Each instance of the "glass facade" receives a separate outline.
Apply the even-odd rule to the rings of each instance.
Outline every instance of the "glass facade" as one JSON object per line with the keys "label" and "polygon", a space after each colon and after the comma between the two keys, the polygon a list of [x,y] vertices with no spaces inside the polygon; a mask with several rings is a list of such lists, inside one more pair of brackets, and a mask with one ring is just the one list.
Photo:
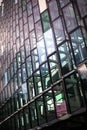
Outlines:
{"label": "glass facade", "polygon": [[44,127],[48,125],[49,126],[52,122],[59,121],[63,118],[69,115],[73,115],[84,108],[87,108],[87,45],[87,0],[5,0],[1,2],[0,11],[0,130],[26,130],[37,129]]}

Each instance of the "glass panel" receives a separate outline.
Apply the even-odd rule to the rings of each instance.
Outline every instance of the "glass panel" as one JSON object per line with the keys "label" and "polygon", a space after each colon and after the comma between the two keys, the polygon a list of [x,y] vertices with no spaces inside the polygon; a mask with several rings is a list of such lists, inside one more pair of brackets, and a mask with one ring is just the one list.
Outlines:
{"label": "glass panel", "polygon": [[25,47],[26,57],[30,55],[30,43],[28,38],[26,41],[25,39],[25,45],[24,43]]}
{"label": "glass panel", "polygon": [[21,54],[21,58],[22,64],[25,60],[25,49],[23,45],[20,49]]}
{"label": "glass panel", "polygon": [[30,128],[30,120],[29,115],[30,117],[29,109],[28,105],[25,109],[24,107],[24,117],[26,126],[25,127],[26,130]]}
{"label": "glass panel", "polygon": [[21,69],[19,69],[17,73],[18,86],[21,86],[22,82],[22,78]]}
{"label": "glass panel", "polygon": [[35,69],[39,68],[39,60],[37,50],[37,48],[35,49],[31,52],[32,56],[33,68],[33,70],[37,70]]}
{"label": "glass panel", "polygon": [[37,122],[37,114],[35,102],[34,102],[29,105],[30,109],[31,117],[31,121],[32,127],[34,127],[38,125]]}
{"label": "glass panel", "polygon": [[30,0],[27,4],[27,8],[28,16],[32,14],[32,5]]}
{"label": "glass panel", "polygon": [[16,92],[14,95],[14,109],[16,112],[19,108],[19,107],[18,94]]}
{"label": "glass panel", "polygon": [[87,16],[87,1],[85,0],[77,0],[77,2],[81,16],[84,17],[86,14]]}
{"label": "glass panel", "polygon": [[79,80],[76,74],[72,74],[74,75],[71,75],[65,79],[66,88],[67,90],[67,94],[70,106],[71,112],[75,111],[81,108],[81,104],[80,95],[81,97],[79,88],[80,84],[79,86]]}
{"label": "glass panel", "polygon": [[53,83],[59,80],[60,76],[58,63],[57,54],[55,54],[49,57],[49,63],[51,74],[52,81]]}
{"label": "glass panel", "polygon": [[49,73],[48,64],[46,63],[40,66],[40,67],[42,79],[43,89],[46,89],[51,86],[51,82]]}
{"label": "glass panel", "polygon": [[32,77],[28,79],[28,88],[29,98],[30,100],[34,98],[35,96],[35,92],[33,79]]}
{"label": "glass panel", "polygon": [[21,66],[21,55],[19,51],[16,55],[17,64],[17,68],[20,68]]}
{"label": "glass panel", "polygon": [[19,117],[16,113],[15,117],[16,129],[19,130],[20,128]]}
{"label": "glass panel", "polygon": [[46,112],[48,121],[52,120],[56,118],[55,115],[55,109],[54,104],[52,91],[51,90],[49,91],[48,92],[44,94],[45,102]]}
{"label": "glass panel", "polygon": [[40,94],[42,91],[42,86],[41,81],[40,72],[38,71],[33,74],[34,78],[34,83],[36,95]]}
{"label": "glass panel", "polygon": [[35,24],[40,18],[39,10],[38,6],[35,6],[33,9],[34,19]]}
{"label": "glass panel", "polygon": [[14,75],[14,86],[15,92],[18,88],[18,86],[17,77],[18,75]]}
{"label": "glass panel", "polygon": [[68,43],[64,43],[58,48],[59,52],[60,59],[61,61],[60,60],[62,68],[62,73],[65,74],[72,70],[74,67],[73,61],[72,58],[72,54],[70,50],[69,44]]}
{"label": "glass panel", "polygon": [[25,102],[23,98],[23,94],[22,89],[21,87],[18,91],[18,95],[19,105],[20,108],[24,106],[22,105],[26,103]]}
{"label": "glass panel", "polygon": [[27,78],[26,69],[25,63],[23,64],[22,64],[21,68],[22,66],[21,70],[22,68],[22,82],[25,82]]}
{"label": "glass panel", "polygon": [[30,32],[30,37],[31,49],[35,48],[36,46],[36,40],[35,31],[31,31],[33,32]]}
{"label": "glass panel", "polygon": [[51,0],[49,3],[49,8],[52,21],[59,16],[58,8],[56,0]]}
{"label": "glass panel", "polygon": [[45,12],[41,14],[42,23],[44,32],[46,32],[50,27],[50,21],[48,11],[46,10]]}
{"label": "glass panel", "polygon": [[76,28],[77,27],[77,23],[74,12],[72,5],[73,4],[70,4],[65,7],[63,9],[64,16],[67,28],[68,32],[69,32]]}
{"label": "glass panel", "polygon": [[69,0],[59,0],[60,2],[61,7],[65,6],[66,5],[71,1]]}
{"label": "glass panel", "polygon": [[18,113],[19,115],[20,127],[21,130],[24,130],[25,127],[23,114],[23,110],[22,110]]}
{"label": "glass panel", "polygon": [[38,42],[37,43],[37,47],[39,58],[39,60],[40,64],[45,61],[46,61],[46,53],[45,46],[44,39],[43,39]]}
{"label": "glass panel", "polygon": [[28,102],[28,95],[27,86],[26,82],[22,84],[22,87],[23,99],[24,104]]}
{"label": "glass panel", "polygon": [[43,34],[42,29],[41,21],[39,21],[35,24],[36,36],[38,42],[42,37]]}
{"label": "glass panel", "polygon": [[53,33],[52,29],[49,29],[48,31],[44,33],[45,44],[46,44],[47,55],[49,55],[53,52],[55,51],[55,45]]}
{"label": "glass panel", "polygon": [[39,4],[40,12],[41,13],[45,10],[47,9],[46,0],[38,0]]}
{"label": "glass panel", "polygon": [[35,0],[31,0],[32,2],[33,7],[34,6],[38,4],[36,3],[39,1]]}
{"label": "glass panel", "polygon": [[33,15],[30,15],[28,18],[29,30],[30,31],[32,31],[34,28],[34,24]]}
{"label": "glass panel", "polygon": [[76,64],[78,64],[82,61],[87,57],[87,51],[83,37],[80,29],[77,30],[71,34],[71,39],[74,53],[76,61]]}
{"label": "glass panel", "polygon": [[24,36],[26,40],[28,37],[29,32],[28,28],[28,24],[26,23],[24,26]]}
{"label": "glass panel", "polygon": [[64,27],[62,23],[62,20],[63,19],[59,18],[53,22],[53,26],[56,39],[57,43],[58,44],[64,41],[65,39],[65,35],[64,31],[65,33]]}
{"label": "glass panel", "polygon": [[32,74],[32,68],[31,57],[29,56],[26,60],[27,73],[27,74],[29,78]]}
{"label": "glass panel", "polygon": [[38,116],[39,123],[40,125],[46,122],[45,109],[43,101],[43,97],[41,97],[43,96],[39,97],[36,101],[37,108]]}
{"label": "glass panel", "polygon": [[67,115],[67,111],[65,97],[63,88],[63,84],[61,83],[59,83],[59,84],[53,87],[54,94],[55,98],[55,102],[56,112],[57,117],[60,117],[65,115],[66,113]]}

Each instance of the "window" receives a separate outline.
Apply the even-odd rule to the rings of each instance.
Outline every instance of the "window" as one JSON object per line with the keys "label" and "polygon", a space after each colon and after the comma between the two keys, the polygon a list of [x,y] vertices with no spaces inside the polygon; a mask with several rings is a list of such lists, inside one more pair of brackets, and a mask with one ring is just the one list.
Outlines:
{"label": "window", "polygon": [[52,21],[58,17],[59,15],[58,8],[56,0],[51,0],[49,3],[50,14],[51,16]]}
{"label": "window", "polygon": [[73,48],[75,58],[76,62],[76,64],[78,64],[84,60],[87,56],[87,50],[84,39],[83,38],[82,33],[80,29],[78,29],[72,33],[71,33],[70,37],[71,35],[71,40]]}
{"label": "window", "polygon": [[50,29],[44,33],[45,46],[46,46],[47,55],[49,55],[55,51],[55,44],[54,37],[52,29]]}
{"label": "window", "polygon": [[66,5],[71,1],[69,0],[59,0],[60,2],[61,7],[65,6]]}
{"label": "window", "polygon": [[66,113],[67,115],[67,111],[65,97],[63,88],[63,84],[61,83],[59,83],[59,84],[53,87],[54,97],[55,95],[55,101],[56,113],[57,117],[60,117],[65,115]]}
{"label": "window", "polygon": [[43,87],[44,90],[51,86],[51,83],[49,71],[47,62],[45,63],[44,64],[40,66],[41,74]]}
{"label": "window", "polygon": [[45,60],[46,62],[47,57],[46,59],[46,55],[45,44],[44,39],[42,39],[38,42],[37,43],[37,51],[38,49],[39,62],[40,64],[44,62]]}
{"label": "window", "polygon": [[34,20],[35,24],[40,18],[40,15],[38,5],[33,8]]}
{"label": "window", "polygon": [[53,55],[49,57],[49,60],[48,58],[50,68],[52,81],[53,83],[58,81],[60,78],[59,65],[58,66],[59,62],[58,64],[57,54],[56,53],[54,54]]}
{"label": "window", "polygon": [[43,27],[43,31],[46,32],[50,27],[50,21],[48,11],[47,10],[41,14],[42,23]]}
{"label": "window", "polygon": [[77,23],[74,11],[72,5],[73,4],[70,4],[65,7],[63,9],[64,16],[67,28],[68,32],[69,32],[76,28],[77,27]]}
{"label": "window", "polygon": [[65,74],[69,72],[74,68],[74,64],[71,51],[70,52],[70,47],[69,43],[65,42],[67,43],[64,43],[60,46],[58,47],[60,59],[61,64],[62,68],[62,73]]}
{"label": "window", "polygon": [[71,75],[65,79],[65,81],[67,92],[68,99],[70,106],[71,112],[73,112],[81,108],[81,96],[80,92],[79,88],[80,90],[79,85],[80,87],[79,82],[78,75],[75,73]]}
{"label": "window", "polygon": [[25,82],[27,78],[26,69],[25,62],[24,65],[23,63],[21,67],[22,71],[22,82]]}
{"label": "window", "polygon": [[30,39],[31,49],[34,49],[36,46],[36,39],[35,32],[34,29],[31,33],[30,31]]}
{"label": "window", "polygon": [[46,0],[38,0],[39,4],[40,12],[41,13],[45,10],[47,9]]}
{"label": "window", "polygon": [[26,57],[26,64],[27,74],[29,78],[32,74],[32,66],[31,59],[30,55],[27,59]]}
{"label": "window", "polygon": [[56,118],[55,115],[55,110],[53,96],[51,89],[50,91],[46,92],[44,95],[45,100],[46,112],[47,116],[47,120],[50,121]]}

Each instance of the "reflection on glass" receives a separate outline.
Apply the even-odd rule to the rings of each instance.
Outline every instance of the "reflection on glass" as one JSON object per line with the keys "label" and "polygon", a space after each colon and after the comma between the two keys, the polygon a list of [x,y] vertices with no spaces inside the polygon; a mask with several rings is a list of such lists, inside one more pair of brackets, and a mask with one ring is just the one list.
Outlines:
{"label": "reflection on glass", "polygon": [[22,90],[23,98],[23,102],[24,104],[27,103],[28,99],[28,95],[27,86],[26,82],[22,84]]}
{"label": "reflection on glass", "polygon": [[62,83],[59,83],[59,84],[53,87],[53,89],[55,97],[55,101],[56,113],[57,117],[60,117],[66,114],[67,114],[66,102],[65,99],[63,87]]}
{"label": "reflection on glass", "polygon": [[24,65],[23,63],[21,67],[22,71],[22,82],[25,82],[27,78],[26,69],[25,62]]}
{"label": "reflection on glass", "polygon": [[34,79],[34,83],[36,95],[40,94],[42,91],[42,86],[41,81],[40,72],[38,71],[34,73],[33,72]]}
{"label": "reflection on glass", "polygon": [[34,19],[35,23],[40,19],[40,15],[38,6],[35,6],[33,9]]}
{"label": "reflection on glass", "polygon": [[51,16],[52,21],[59,16],[57,3],[56,0],[51,0],[49,3],[50,14]]}
{"label": "reflection on glass", "polygon": [[42,23],[44,32],[46,32],[50,27],[50,21],[48,11],[47,10],[41,14]]}
{"label": "reflection on glass", "polygon": [[49,62],[51,74],[52,81],[53,83],[59,80],[60,76],[58,62],[57,56],[58,55],[54,54],[53,55],[49,57]]}
{"label": "reflection on glass", "polygon": [[81,16],[84,17],[86,14],[87,16],[87,1],[85,0],[77,0],[77,2]]}
{"label": "reflection on glass", "polygon": [[77,27],[77,23],[74,12],[72,5],[73,4],[70,4],[65,7],[63,9],[64,16],[67,28],[68,32],[69,32],[76,28]]}
{"label": "reflection on glass", "polygon": [[61,62],[62,69],[62,73],[65,74],[72,70],[73,69],[73,65],[72,56],[70,55],[72,55],[70,51],[70,48],[68,43],[64,43],[57,49],[59,50],[59,54]]}
{"label": "reflection on glass", "polygon": [[20,68],[17,72],[17,74],[18,86],[21,86],[22,82],[22,77],[21,70]]}
{"label": "reflection on glass", "polygon": [[39,66],[39,59],[37,49],[38,48],[34,49],[31,53],[32,57],[33,69],[34,70],[36,70]]}
{"label": "reflection on glass", "polygon": [[50,76],[49,73],[48,65],[49,64],[45,63],[40,67],[42,79],[43,89],[46,89],[51,86]]}
{"label": "reflection on glass", "polygon": [[21,58],[22,64],[25,60],[25,53],[24,46],[22,46],[20,50],[21,56]]}
{"label": "reflection on glass", "polygon": [[35,92],[33,79],[32,77],[28,79],[28,88],[29,98],[30,100],[34,98],[35,96]]}
{"label": "reflection on glass", "polygon": [[55,115],[55,109],[54,104],[52,91],[51,90],[49,91],[44,94],[45,102],[46,109],[47,119],[48,121],[52,120],[56,118]]}
{"label": "reflection on glass", "polygon": [[31,117],[31,121],[32,127],[38,126],[37,125],[37,114],[35,102],[34,102],[29,105],[30,109]]}
{"label": "reflection on glass", "polygon": [[39,58],[39,60],[40,64],[45,61],[46,61],[46,52],[45,48],[44,39],[43,39],[38,42],[37,43],[37,47]]}
{"label": "reflection on glass", "polygon": [[65,39],[64,28],[61,18],[59,18],[53,22],[53,26],[56,39],[57,43],[58,44],[64,41]]}
{"label": "reflection on glass", "polygon": [[69,102],[70,106],[71,112],[75,111],[81,108],[81,99],[80,101],[81,97],[80,99],[81,94],[80,96],[79,84],[79,80],[76,74],[72,74],[74,75],[71,75],[65,79],[65,81],[67,92]]}
{"label": "reflection on glass", "polygon": [[47,55],[49,55],[53,52],[55,51],[55,45],[53,33],[52,29],[50,29],[44,33],[44,37],[46,46]]}
{"label": "reflection on glass", "polygon": [[25,39],[25,45],[24,43],[25,49],[26,57],[30,55],[30,43],[28,38],[26,41]]}
{"label": "reflection on glass", "polygon": [[26,57],[26,64],[27,74],[29,78],[32,74],[32,66],[31,59],[30,55],[27,59]]}
{"label": "reflection on glass", "polygon": [[16,60],[17,64],[17,68],[20,68],[21,64],[21,55],[19,51],[16,55],[16,58],[17,62]]}
{"label": "reflection on glass", "polygon": [[37,110],[39,123],[40,125],[46,122],[45,114],[45,110],[43,101],[43,97],[40,97],[36,100]]}
{"label": "reflection on glass", "polygon": [[82,61],[87,57],[87,51],[84,39],[83,38],[82,34],[80,29],[78,29],[72,33],[71,34],[71,39],[74,53],[76,61],[76,64],[78,64]]}
{"label": "reflection on glass", "polygon": [[30,37],[31,49],[35,48],[36,46],[36,42],[35,31],[31,31],[33,32],[30,32]]}

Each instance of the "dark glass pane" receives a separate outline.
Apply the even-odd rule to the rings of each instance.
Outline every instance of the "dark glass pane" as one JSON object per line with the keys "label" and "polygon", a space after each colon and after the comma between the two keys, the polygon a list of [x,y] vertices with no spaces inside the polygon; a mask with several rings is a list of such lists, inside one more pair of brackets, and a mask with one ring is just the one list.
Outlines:
{"label": "dark glass pane", "polygon": [[43,89],[46,89],[51,86],[51,82],[49,73],[48,64],[47,63],[43,63],[45,64],[41,65],[41,67],[40,67],[42,79]]}
{"label": "dark glass pane", "polygon": [[36,101],[37,110],[39,123],[40,125],[46,122],[45,111],[44,102],[43,101],[43,97],[41,97],[43,96],[39,97]]}
{"label": "dark glass pane", "polygon": [[60,60],[62,68],[62,73],[65,74],[72,70],[74,67],[72,56],[72,54],[70,50],[70,47],[68,43],[64,43],[58,48],[59,52]]}
{"label": "dark glass pane", "polygon": [[41,14],[42,22],[44,32],[46,32],[50,27],[50,21],[48,11],[46,10],[45,12]]}
{"label": "dark glass pane", "polygon": [[55,115],[55,110],[53,96],[51,89],[50,91],[46,92],[44,95],[45,102],[46,112],[47,117],[48,121],[52,120],[56,118]]}
{"label": "dark glass pane", "polygon": [[20,129],[23,130],[25,129],[25,125],[23,113],[23,110],[22,110],[18,113],[19,115],[19,119],[20,125]]}
{"label": "dark glass pane", "polygon": [[35,91],[33,79],[32,77],[28,79],[28,88],[29,98],[30,100],[34,98],[35,96]]}
{"label": "dark glass pane", "polygon": [[49,57],[49,63],[51,74],[52,81],[53,83],[59,80],[60,76],[59,67],[58,63],[57,54],[53,54],[53,55]]}
{"label": "dark glass pane", "polygon": [[42,86],[41,81],[40,72],[39,71],[35,71],[37,72],[33,73],[34,81],[35,90],[36,94],[37,95],[41,93],[42,93]]}
{"label": "dark glass pane", "polygon": [[27,66],[26,70],[27,68],[27,74],[29,78],[32,74],[32,66],[31,59],[30,55],[27,59],[26,57],[26,68]]}
{"label": "dark glass pane", "polygon": [[66,87],[67,91],[68,99],[70,106],[71,112],[75,111],[81,108],[81,97],[80,99],[81,95],[80,90],[79,85],[80,87],[79,82],[79,80],[76,74],[72,74],[74,75],[71,75],[65,79]]}
{"label": "dark glass pane", "polygon": [[74,53],[76,61],[76,64],[78,64],[84,60],[87,56],[87,50],[84,39],[83,38],[82,33],[80,29],[77,30],[72,33],[71,33],[70,37],[71,35],[71,39]]}
{"label": "dark glass pane", "polygon": [[34,127],[38,125],[37,122],[37,114],[35,102],[34,102],[29,105],[31,116],[31,121],[32,127]]}
{"label": "dark glass pane", "polygon": [[24,104],[28,102],[28,92],[27,87],[27,83],[26,82],[22,84],[22,89],[23,101]]}

